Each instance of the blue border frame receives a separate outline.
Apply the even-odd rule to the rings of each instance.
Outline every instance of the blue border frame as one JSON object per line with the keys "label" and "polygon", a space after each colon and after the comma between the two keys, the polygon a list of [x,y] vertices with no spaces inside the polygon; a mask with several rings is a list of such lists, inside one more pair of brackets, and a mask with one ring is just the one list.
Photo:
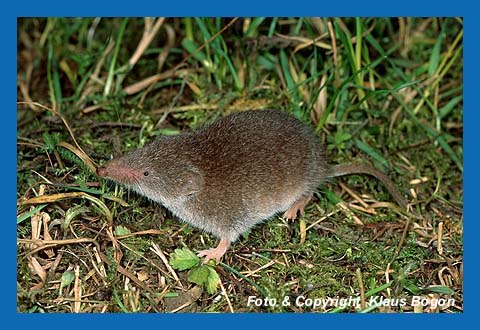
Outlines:
{"label": "blue border frame", "polygon": [[[242,327],[323,326],[339,326],[405,328],[404,322],[416,322],[409,325],[427,326],[431,328],[439,326],[466,326],[471,323],[457,322],[473,320],[477,305],[478,287],[475,283],[475,250],[471,239],[478,231],[478,221],[474,217],[475,194],[479,181],[475,171],[475,127],[480,124],[480,109],[475,110],[478,92],[475,77],[479,77],[479,66],[474,62],[478,57],[478,15],[474,5],[465,0],[455,1],[419,1],[405,0],[401,2],[345,0],[341,2],[295,0],[263,1],[241,0],[237,2],[183,0],[180,7],[177,2],[119,1],[106,2],[86,0],[79,2],[24,0],[13,4],[13,8],[6,9],[1,23],[3,34],[2,42],[4,50],[1,54],[4,74],[0,81],[3,104],[4,126],[1,133],[4,151],[7,155],[2,163],[4,185],[0,192],[4,218],[3,223],[6,230],[0,243],[5,261],[5,271],[0,273],[3,296],[0,300],[2,319],[17,322],[15,326],[28,327],[67,327],[71,329],[82,329],[86,326],[118,327],[123,328],[147,323],[153,327],[181,326],[196,327],[203,325],[212,326],[225,325],[232,326],[232,321],[239,321]],[[16,222],[11,220],[16,218],[16,60],[16,35],[17,17],[30,16],[127,16],[313,16],[464,16],[464,69],[464,105],[464,147],[465,151],[464,158],[464,212],[466,220],[464,224],[464,314],[441,314],[371,314],[367,315],[349,314],[334,315],[316,314],[175,314],[138,314],[132,315],[118,314],[88,315],[58,314],[50,315],[16,313],[16,234]]]}

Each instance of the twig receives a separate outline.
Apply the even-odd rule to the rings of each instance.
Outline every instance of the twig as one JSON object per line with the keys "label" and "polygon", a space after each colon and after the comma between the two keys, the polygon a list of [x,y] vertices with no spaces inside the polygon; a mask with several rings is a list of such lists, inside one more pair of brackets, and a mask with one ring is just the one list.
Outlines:
{"label": "twig", "polygon": [[338,69],[339,71],[338,64],[337,48],[336,43],[336,37],[333,28],[332,20],[330,19],[329,18],[327,23],[329,31],[329,32],[332,43],[333,57],[334,65],[335,67],[336,77],[338,77]]}
{"label": "twig", "polygon": [[74,291],[74,306],[73,311],[74,313],[78,313],[80,312],[81,302],[81,280],[79,275],[80,271],[80,266],[77,265],[75,268],[75,272]]}
{"label": "twig", "polygon": [[[337,213],[341,210],[339,209],[337,209],[333,211],[324,216],[318,220],[307,227],[306,230],[307,231],[321,222],[325,221],[324,220]],[[288,252],[289,252],[289,250],[285,251]]]}
{"label": "twig", "polygon": [[343,190],[344,190],[356,200],[365,208],[369,208],[368,204],[361,198],[356,193],[343,183],[340,180],[338,183]]}
{"label": "twig", "polygon": [[248,272],[244,274],[245,277],[249,277],[262,270],[268,268],[277,262],[274,259],[266,264],[252,271]]}
{"label": "twig", "polygon": [[356,271],[356,275],[358,282],[360,293],[361,303],[361,307],[362,309],[366,308],[365,290],[362,276],[360,268],[357,268]]}
{"label": "twig", "polygon": [[166,232],[164,231],[155,229],[151,229],[149,230],[145,230],[132,233],[123,235],[116,236],[118,240],[119,239],[122,239],[134,236],[143,235],[160,235]]}
{"label": "twig", "polygon": [[442,242],[443,232],[443,222],[440,222],[438,225],[437,244],[438,242],[437,248],[437,252],[438,250],[439,255],[443,255],[443,246]]}
{"label": "twig", "polygon": [[364,225],[362,221],[348,208],[344,202],[340,202],[336,205],[340,206],[340,207],[344,212],[345,213],[353,219],[356,224],[362,226]]}
{"label": "twig", "polygon": [[150,44],[157,33],[159,29],[163,24],[166,18],[162,17],[157,19],[152,28],[150,20],[153,18],[145,18],[145,26],[143,34],[141,39],[134,53],[128,62],[130,70],[134,66],[143,54]]}
{"label": "twig", "polygon": [[178,284],[183,288],[183,285],[180,280],[173,268],[170,265],[164,253],[163,252],[156,243],[152,242],[152,247],[149,248],[150,250],[160,257],[160,258],[165,265],[168,270]]}
{"label": "twig", "polygon": [[219,283],[223,294],[226,300],[229,307],[231,313],[233,313],[235,312],[229,298],[224,286],[221,280],[220,279]]}

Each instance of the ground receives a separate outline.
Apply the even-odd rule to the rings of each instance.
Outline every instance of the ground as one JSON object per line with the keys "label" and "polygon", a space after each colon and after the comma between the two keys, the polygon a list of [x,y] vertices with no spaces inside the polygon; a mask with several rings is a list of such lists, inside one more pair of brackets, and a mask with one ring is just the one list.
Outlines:
{"label": "ground", "polygon": [[[21,312],[145,312],[166,311],[243,312],[247,311],[282,312],[308,311],[323,312],[461,312],[463,308],[463,139],[463,21],[459,18],[240,18],[115,19],[105,18],[29,18],[18,20],[18,50],[17,239],[18,243],[17,310]],[[411,204],[408,211],[402,210],[378,181],[359,175],[331,180],[320,187],[300,218],[289,222],[279,215],[254,228],[235,242],[218,265],[197,267],[197,275],[207,269],[217,281],[212,289],[195,283],[192,269],[180,270],[172,260],[179,248],[197,251],[215,246],[219,242],[213,237],[178,221],[167,209],[96,175],[94,170],[111,157],[140,146],[158,136],[191,131],[226,114],[255,108],[287,111],[315,129],[327,147],[330,164],[356,161],[367,162],[388,174]]]}

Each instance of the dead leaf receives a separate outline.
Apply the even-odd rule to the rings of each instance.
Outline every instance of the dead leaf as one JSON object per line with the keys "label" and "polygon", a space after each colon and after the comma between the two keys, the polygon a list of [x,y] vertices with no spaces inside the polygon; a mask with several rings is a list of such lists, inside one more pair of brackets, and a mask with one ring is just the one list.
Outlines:
{"label": "dead leaf", "polygon": [[323,86],[321,90],[318,95],[317,99],[314,105],[313,110],[311,113],[311,118],[315,125],[317,125],[320,119],[325,111],[327,107],[327,89],[325,85],[327,79],[327,75],[325,74],[324,73],[321,79],[320,86]]}
{"label": "dead leaf", "polygon": [[32,272],[33,272],[40,277],[40,283],[38,283],[32,287],[31,286],[30,291],[37,290],[43,288],[46,282],[46,278],[47,274],[45,270],[40,264],[35,257],[29,257],[28,265]]}
{"label": "dead leaf", "polygon": [[165,298],[164,302],[165,308],[167,312],[195,312],[197,308],[197,304],[195,303],[200,297],[203,291],[202,287],[198,286],[194,286],[193,288],[186,292],[182,291],[178,292],[178,297],[173,297]]}

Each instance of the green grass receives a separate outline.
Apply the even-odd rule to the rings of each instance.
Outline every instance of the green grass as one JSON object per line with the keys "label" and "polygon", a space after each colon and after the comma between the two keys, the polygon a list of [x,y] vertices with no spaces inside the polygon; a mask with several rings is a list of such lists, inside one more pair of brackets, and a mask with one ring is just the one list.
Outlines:
{"label": "green grass", "polygon": [[[329,312],[459,312],[463,310],[463,199],[463,121],[463,21],[458,18],[241,18],[182,18],[159,21],[129,18],[101,19],[30,18],[18,20],[18,217],[17,311],[24,312],[61,312],[250,311],[283,312],[306,311]],[[382,185],[371,178],[357,175],[326,182],[307,207],[305,216],[291,224],[276,216],[242,236],[231,248],[216,269],[222,284],[214,295],[189,282],[187,272],[169,269],[166,263],[175,249],[187,247],[194,251],[216,245],[216,239],[176,220],[166,209],[118,186],[100,180],[91,169],[113,156],[138,147],[160,135],[191,131],[230,112],[252,109],[276,108],[290,113],[315,129],[325,143],[331,164],[364,160],[387,172],[423,218],[411,218],[405,241],[400,241],[407,221],[389,204],[373,204],[392,200]],[[353,297],[373,297],[411,300],[413,296],[456,299],[454,306],[436,308],[405,306],[335,306],[319,307],[288,305],[265,306],[247,305],[249,296],[273,299]],[[367,203],[376,207],[374,214],[358,209],[359,203],[335,181],[342,183]],[[46,197],[66,194],[60,199],[42,199],[32,205],[23,201],[42,195]],[[41,245],[53,239],[52,245]]]}

